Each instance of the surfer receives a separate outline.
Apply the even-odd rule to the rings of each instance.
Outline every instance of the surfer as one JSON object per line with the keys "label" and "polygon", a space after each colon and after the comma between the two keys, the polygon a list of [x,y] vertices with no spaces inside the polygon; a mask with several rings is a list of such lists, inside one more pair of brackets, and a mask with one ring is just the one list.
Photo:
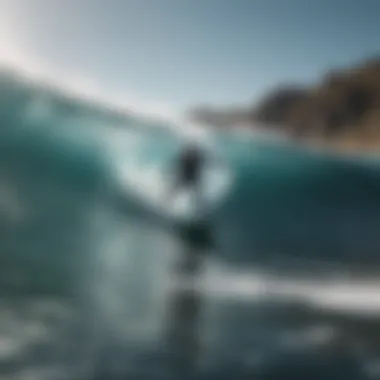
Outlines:
{"label": "surfer", "polygon": [[[198,324],[201,311],[200,296],[196,290],[196,286],[193,285],[190,289],[183,289],[180,287],[175,289],[172,300],[169,320],[167,341],[173,353],[174,363],[182,368],[187,372],[195,369],[199,359],[200,351]],[[203,150],[194,143],[190,143],[183,148],[175,161],[174,184],[172,191],[175,193],[183,189],[191,192],[193,206],[199,210],[202,207],[200,203],[201,195],[202,191],[201,186],[201,182],[203,171],[205,164],[205,154]],[[174,269],[174,273],[182,277],[182,279],[186,278],[196,285],[200,279],[201,270],[204,259],[200,251],[194,247],[193,237],[189,239],[189,235],[185,240],[181,235],[182,244],[183,243],[181,251]],[[185,230],[189,229],[187,225]]]}
{"label": "surfer", "polygon": [[175,182],[173,191],[175,192],[181,189],[186,189],[191,190],[197,201],[199,201],[201,189],[201,181],[203,168],[205,165],[205,155],[202,149],[195,144],[190,144],[183,149],[182,149],[176,162]]}
{"label": "surfer", "polygon": [[169,196],[182,190],[190,191],[192,198],[192,206],[197,209],[195,218],[190,222],[175,224],[181,243],[181,247],[173,273],[180,276],[181,280],[185,280],[189,287],[185,288],[179,287],[174,290],[169,318],[167,342],[174,355],[175,363],[179,365],[187,372],[196,368],[201,357],[201,348],[199,325],[199,319],[202,311],[201,304],[201,294],[198,290],[198,284],[200,280],[206,252],[210,252],[212,237],[211,229],[208,224],[204,225],[203,217],[199,218],[206,204],[203,200],[202,181],[206,164],[210,161],[209,151],[194,143],[188,143],[180,152],[174,163],[174,185]]}
{"label": "surfer", "polygon": [[178,175],[179,184],[197,189],[200,185],[201,174],[205,159],[203,151],[195,145],[189,145],[182,151],[179,157],[179,177]]}

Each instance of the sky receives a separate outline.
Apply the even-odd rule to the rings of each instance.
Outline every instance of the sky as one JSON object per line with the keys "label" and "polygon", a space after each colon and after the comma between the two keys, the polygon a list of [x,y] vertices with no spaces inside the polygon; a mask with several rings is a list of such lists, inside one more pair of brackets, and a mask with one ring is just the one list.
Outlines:
{"label": "sky", "polygon": [[251,104],[277,85],[314,82],[328,70],[350,65],[380,52],[380,1],[372,0],[0,0],[0,61],[41,72],[77,86],[91,88],[111,96],[117,94],[123,101],[143,107],[149,105],[168,112],[185,110],[198,104],[223,105]]}

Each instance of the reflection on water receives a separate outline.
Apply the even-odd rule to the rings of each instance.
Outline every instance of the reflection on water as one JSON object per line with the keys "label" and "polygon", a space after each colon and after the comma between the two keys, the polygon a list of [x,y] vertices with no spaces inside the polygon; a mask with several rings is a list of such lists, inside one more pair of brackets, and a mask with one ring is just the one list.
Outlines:
{"label": "reflection on water", "polygon": [[[204,351],[201,365],[193,376],[203,379],[231,379],[237,376],[262,376],[266,379],[282,379],[285,373],[292,378],[301,378],[306,375],[314,379],[357,379],[380,378],[377,368],[380,355],[379,339],[380,329],[378,317],[350,315],[306,306],[301,303],[281,300],[263,301],[239,300],[219,300],[214,302],[204,319]],[[0,365],[1,377],[5,379],[44,379],[101,378],[121,379],[128,378],[164,379],[171,378],[184,378],[184,373],[180,371],[162,349],[163,345],[154,340],[140,339],[136,336],[104,334],[100,340],[92,342],[98,346],[91,349],[82,342],[95,333],[85,329],[87,323],[92,323],[81,309],[67,302],[49,298],[30,298],[21,300],[3,300],[1,304],[0,344]],[[97,325],[98,329],[109,332],[107,325]],[[186,376],[193,378],[187,370]]]}

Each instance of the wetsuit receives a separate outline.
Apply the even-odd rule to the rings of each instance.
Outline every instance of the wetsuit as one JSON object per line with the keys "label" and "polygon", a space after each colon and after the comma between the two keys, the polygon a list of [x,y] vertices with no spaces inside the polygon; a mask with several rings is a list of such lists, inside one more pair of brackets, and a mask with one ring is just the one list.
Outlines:
{"label": "wetsuit", "polygon": [[201,174],[204,161],[204,157],[202,151],[196,148],[192,147],[184,150],[181,154],[178,161],[178,186],[185,187],[197,187],[199,184],[201,178]]}

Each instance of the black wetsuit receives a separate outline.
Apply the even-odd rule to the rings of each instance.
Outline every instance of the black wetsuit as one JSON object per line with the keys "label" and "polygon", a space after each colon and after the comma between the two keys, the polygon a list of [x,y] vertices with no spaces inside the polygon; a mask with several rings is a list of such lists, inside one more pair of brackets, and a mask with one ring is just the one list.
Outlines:
{"label": "black wetsuit", "polygon": [[182,152],[179,158],[178,165],[178,185],[183,186],[196,186],[200,183],[202,169],[204,161],[204,157],[202,152],[195,148],[188,148]]}

